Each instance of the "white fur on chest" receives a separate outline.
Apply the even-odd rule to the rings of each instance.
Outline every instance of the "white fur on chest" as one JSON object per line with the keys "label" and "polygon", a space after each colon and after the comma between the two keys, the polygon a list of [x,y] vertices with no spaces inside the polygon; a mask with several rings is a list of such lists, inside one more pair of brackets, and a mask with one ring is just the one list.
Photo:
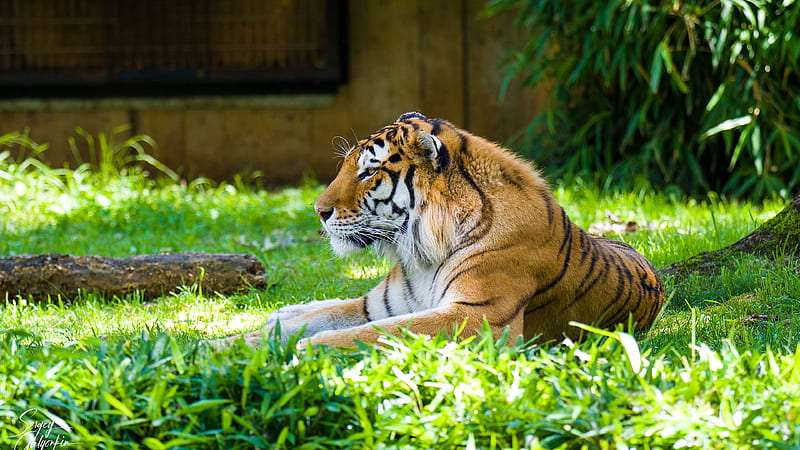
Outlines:
{"label": "white fur on chest", "polygon": [[374,320],[379,319],[429,310],[443,305],[441,295],[442,289],[440,280],[435,280],[436,268],[424,268],[402,269],[398,267],[389,274],[386,280],[367,294],[367,303],[370,319]]}

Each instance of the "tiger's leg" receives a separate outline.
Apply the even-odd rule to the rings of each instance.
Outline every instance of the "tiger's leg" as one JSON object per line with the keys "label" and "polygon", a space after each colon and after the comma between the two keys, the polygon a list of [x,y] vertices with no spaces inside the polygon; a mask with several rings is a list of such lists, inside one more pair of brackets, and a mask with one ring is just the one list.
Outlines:
{"label": "tiger's leg", "polygon": [[344,300],[338,299],[331,299],[327,300],[322,300],[301,304],[287,305],[271,313],[268,318],[264,326],[267,327],[272,327],[279,321],[283,322],[298,316],[302,315],[331,306],[337,306],[343,304]]}
{"label": "tiger's leg", "polygon": [[[399,335],[402,329],[407,329],[413,333],[433,336],[443,332],[451,332],[455,327],[459,327],[466,321],[460,336],[465,337],[475,335],[481,331],[485,315],[480,312],[480,307],[459,305],[450,305],[421,312],[391,317],[348,328],[322,331],[315,333],[299,342],[298,347],[305,347],[309,342],[313,345],[324,345],[351,348],[355,347],[354,341],[361,341],[367,343],[377,343],[379,339],[387,333],[395,335]],[[490,318],[486,318],[496,338],[502,334],[505,327],[509,327],[509,343],[513,343],[523,332],[523,313],[521,312],[505,324],[494,325]]]}
{"label": "tiger's leg", "polygon": [[269,336],[275,327],[280,323],[281,341],[285,344],[288,338],[303,331],[303,337],[308,337],[320,331],[357,326],[366,323],[368,319],[364,310],[366,298],[362,297],[357,299],[347,300],[328,300],[316,301],[305,304],[291,305],[282,308],[272,313],[264,327],[255,331],[212,341],[206,341],[209,345],[220,348],[242,339],[251,347],[257,347],[265,337]]}

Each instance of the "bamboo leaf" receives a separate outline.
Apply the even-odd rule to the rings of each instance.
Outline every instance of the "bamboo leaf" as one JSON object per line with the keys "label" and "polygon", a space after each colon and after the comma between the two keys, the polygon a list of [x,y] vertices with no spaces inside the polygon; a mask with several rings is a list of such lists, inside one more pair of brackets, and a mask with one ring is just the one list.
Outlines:
{"label": "bamboo leaf", "polygon": [[718,87],[706,105],[705,110],[708,112],[712,111],[717,105],[725,92],[726,88],[726,84],[722,83]]}
{"label": "bamboo leaf", "polygon": [[679,72],[675,66],[672,59],[671,54],[666,41],[662,40],[659,45],[659,52],[668,74],[670,75],[673,81],[681,92],[685,94],[688,93],[689,89],[685,82],[683,81]]}
{"label": "bamboo leaf", "polygon": [[704,139],[719,133],[750,124],[753,120],[752,116],[748,115],[732,119],[726,120],[704,132],[701,137]]}
{"label": "bamboo leaf", "polygon": [[662,73],[662,69],[663,65],[661,51],[656,51],[653,56],[653,60],[651,66],[649,76],[650,80],[649,85],[651,93],[656,94],[658,91],[658,86],[659,86]]}
{"label": "bamboo leaf", "polygon": [[753,129],[753,126],[749,124],[745,127],[740,136],[731,158],[729,166],[729,170],[732,170],[738,160],[744,146],[748,140],[749,136]]}
{"label": "bamboo leaf", "polygon": [[756,123],[754,123],[753,129],[750,135],[750,145],[758,175],[762,175],[765,170],[769,170],[769,168],[764,166],[766,165],[765,156],[762,151],[762,140],[760,126]]}

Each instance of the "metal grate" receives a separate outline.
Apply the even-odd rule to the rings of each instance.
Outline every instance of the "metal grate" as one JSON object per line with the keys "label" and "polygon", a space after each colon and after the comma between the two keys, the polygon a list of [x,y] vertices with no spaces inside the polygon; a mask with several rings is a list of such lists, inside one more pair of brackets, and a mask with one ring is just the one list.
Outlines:
{"label": "metal grate", "polygon": [[341,82],[343,77],[342,54],[344,5],[342,1],[289,0],[0,0],[0,86],[65,85],[110,85],[174,83],[299,82]]}

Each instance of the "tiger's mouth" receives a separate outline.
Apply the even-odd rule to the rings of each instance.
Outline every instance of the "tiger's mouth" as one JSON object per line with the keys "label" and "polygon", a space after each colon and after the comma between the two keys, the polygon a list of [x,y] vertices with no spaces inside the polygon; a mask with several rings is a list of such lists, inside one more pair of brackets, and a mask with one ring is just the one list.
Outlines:
{"label": "tiger's mouth", "polygon": [[349,223],[338,223],[335,221],[323,221],[323,228],[325,232],[329,237],[330,243],[336,253],[344,255],[373,246],[373,244],[382,243],[395,243],[398,238],[398,232],[403,232],[394,225],[383,219],[376,221],[367,219]]}
{"label": "tiger's mouth", "polygon": [[351,243],[355,245],[360,248],[366,248],[373,244],[377,238],[377,237],[364,233],[359,233],[346,236],[346,239]]}
{"label": "tiger's mouth", "polygon": [[395,240],[397,230],[392,230],[377,228],[363,228],[357,231],[341,232],[328,232],[331,241],[337,241],[352,248],[359,249],[363,249],[371,246],[377,242],[391,242]]}

